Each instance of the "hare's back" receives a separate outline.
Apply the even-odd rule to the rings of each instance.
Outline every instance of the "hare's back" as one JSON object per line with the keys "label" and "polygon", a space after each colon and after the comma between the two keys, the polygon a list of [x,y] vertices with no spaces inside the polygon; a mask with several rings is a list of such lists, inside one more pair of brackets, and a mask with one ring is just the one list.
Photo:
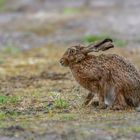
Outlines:
{"label": "hare's back", "polygon": [[115,69],[121,72],[126,72],[130,74],[135,75],[140,78],[140,73],[136,67],[127,59],[123,57],[116,54],[109,54],[107,55],[103,55],[100,57],[104,57],[105,61],[104,64],[109,65],[107,66],[111,68],[112,67],[116,68],[115,67],[117,68]]}
{"label": "hare's back", "polygon": [[123,86],[127,85],[130,88],[135,88],[140,90],[140,73],[136,67],[127,59],[121,56],[114,54],[109,54],[111,55],[107,55],[103,57],[107,57],[108,61],[107,60],[105,64],[111,72],[111,75],[114,80],[115,78],[115,81],[123,84]]}

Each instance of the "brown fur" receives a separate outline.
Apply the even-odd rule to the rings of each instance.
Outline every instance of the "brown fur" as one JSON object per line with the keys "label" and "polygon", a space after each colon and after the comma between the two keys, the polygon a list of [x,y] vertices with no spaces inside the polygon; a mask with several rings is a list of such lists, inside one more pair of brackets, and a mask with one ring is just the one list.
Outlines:
{"label": "brown fur", "polygon": [[[91,50],[91,45],[88,52],[88,47],[78,46],[73,46],[75,47],[68,48],[68,49],[65,53],[60,61],[62,65],[67,66],[70,68],[73,75],[78,83],[86,89],[93,93],[97,93],[99,97],[99,104],[101,108],[104,108],[107,104],[109,108],[118,109],[123,109],[129,106],[136,107],[140,105],[140,74],[133,64],[124,58],[115,54],[102,54],[98,56],[87,54],[92,51]],[[94,97],[90,93],[86,100],[86,105],[91,100],[89,99]],[[100,50],[107,50],[107,49],[111,48],[110,46],[106,49],[107,48],[104,49],[104,46],[108,47],[105,45],[103,46],[99,46]],[[94,48],[94,44],[92,47]],[[93,49],[93,51],[97,51],[95,50]]]}

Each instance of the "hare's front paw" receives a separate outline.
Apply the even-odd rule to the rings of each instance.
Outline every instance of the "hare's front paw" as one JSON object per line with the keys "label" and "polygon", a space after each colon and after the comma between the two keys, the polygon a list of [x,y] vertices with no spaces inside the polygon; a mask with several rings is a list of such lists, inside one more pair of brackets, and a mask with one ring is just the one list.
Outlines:
{"label": "hare's front paw", "polygon": [[92,105],[94,107],[98,107],[99,105],[99,101],[97,100],[93,100]]}
{"label": "hare's front paw", "polygon": [[88,106],[92,105],[94,107],[98,107],[99,105],[99,101],[97,100],[92,99],[90,100],[86,100],[83,105],[84,106]]}
{"label": "hare's front paw", "polygon": [[84,105],[86,106],[90,106],[91,105],[95,107],[99,106],[99,99],[97,95],[91,92],[89,92],[89,93],[85,100]]}
{"label": "hare's front paw", "polygon": [[100,103],[98,107],[98,109],[106,109],[107,107],[107,105],[103,103]]}
{"label": "hare's front paw", "polygon": [[92,92],[89,92],[88,95],[85,100],[84,105],[87,106],[91,105],[92,101],[93,101],[94,95]]}

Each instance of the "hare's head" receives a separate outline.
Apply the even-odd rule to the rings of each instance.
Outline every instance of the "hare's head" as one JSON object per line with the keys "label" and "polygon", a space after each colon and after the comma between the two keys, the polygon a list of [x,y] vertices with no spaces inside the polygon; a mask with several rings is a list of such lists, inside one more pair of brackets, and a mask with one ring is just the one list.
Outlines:
{"label": "hare's head", "polygon": [[92,44],[91,44],[86,47],[79,45],[73,46],[67,49],[66,51],[60,60],[61,65],[64,66],[69,66],[71,64],[75,64],[80,62],[85,59],[88,53],[93,52],[97,52],[101,50],[104,51],[115,46],[112,44],[112,40],[110,39],[106,39],[102,41],[95,44],[96,43]]}
{"label": "hare's head", "polygon": [[86,55],[83,51],[85,47],[78,45],[77,46],[73,46],[67,49],[63,56],[60,60],[61,65],[64,66],[69,66],[69,64],[72,64],[77,63],[83,60],[86,56]]}

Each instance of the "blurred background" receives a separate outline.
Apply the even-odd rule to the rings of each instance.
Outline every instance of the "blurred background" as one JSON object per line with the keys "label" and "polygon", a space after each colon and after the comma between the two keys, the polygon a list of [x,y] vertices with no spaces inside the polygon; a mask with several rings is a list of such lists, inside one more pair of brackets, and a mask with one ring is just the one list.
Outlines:
{"label": "blurred background", "polygon": [[93,41],[99,38],[104,38],[105,36],[109,36],[116,39],[119,39],[119,45],[125,45],[125,41],[129,42],[127,46],[134,47],[139,46],[140,38],[140,25],[140,18],[139,14],[140,10],[140,1],[136,0],[75,0],[0,0],[0,47],[13,46],[18,47],[22,49],[26,49],[34,47],[38,47],[53,43],[53,44],[62,43],[73,43],[83,41]]}
{"label": "blurred background", "polygon": [[59,61],[68,46],[79,43],[87,45],[92,42],[100,40],[109,37],[113,39],[116,47],[107,51],[107,53],[116,53],[129,59],[140,69],[140,0],[0,0],[0,140],[86,140],[104,140],[114,140],[118,139],[125,140],[140,140],[140,115],[134,110],[113,111],[109,110],[101,110],[97,109],[92,106],[87,107],[83,107],[83,103],[87,93],[87,91],[77,84],[69,69],[60,66]]}

